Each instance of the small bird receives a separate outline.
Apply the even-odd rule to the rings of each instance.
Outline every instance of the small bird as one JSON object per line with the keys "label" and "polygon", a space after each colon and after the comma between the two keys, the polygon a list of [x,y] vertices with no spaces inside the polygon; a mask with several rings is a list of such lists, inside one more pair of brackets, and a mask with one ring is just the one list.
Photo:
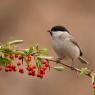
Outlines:
{"label": "small bird", "polygon": [[68,30],[63,26],[55,26],[53,27],[48,31],[50,34],[52,38],[52,41],[53,47],[58,56],[58,59],[64,59],[64,58],[72,60],[72,62],[77,59],[79,59],[81,63],[88,64],[88,63],[83,57],[82,58],[83,54],[78,44],[74,38]]}

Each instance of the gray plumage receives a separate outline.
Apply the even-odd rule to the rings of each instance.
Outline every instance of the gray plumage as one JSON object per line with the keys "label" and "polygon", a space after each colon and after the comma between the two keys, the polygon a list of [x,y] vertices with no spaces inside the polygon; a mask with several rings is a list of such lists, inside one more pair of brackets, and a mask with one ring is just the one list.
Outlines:
{"label": "gray plumage", "polygon": [[67,32],[67,29],[63,27],[64,28],[60,27],[55,28],[57,27],[55,27],[51,29],[51,33],[50,33],[52,37],[52,41],[53,47],[58,56],[63,59],[65,58],[69,59],[68,58],[72,60],[78,59],[83,63],[87,64],[88,62],[82,58],[83,53],[82,52],[78,44],[69,32]]}

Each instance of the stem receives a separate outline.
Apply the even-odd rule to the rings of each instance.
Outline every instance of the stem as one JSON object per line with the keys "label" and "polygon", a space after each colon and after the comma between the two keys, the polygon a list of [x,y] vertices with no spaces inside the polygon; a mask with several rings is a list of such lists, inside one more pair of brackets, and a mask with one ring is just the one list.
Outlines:
{"label": "stem", "polygon": [[[80,73],[82,71],[78,68],[74,67],[72,69],[72,66],[61,62],[59,62],[60,64],[68,68],[70,68],[70,69]],[[90,71],[90,70],[86,73],[85,74],[85,75],[91,78],[93,77],[91,76],[95,73]],[[57,61],[52,59],[48,59],[48,61],[57,62]]]}

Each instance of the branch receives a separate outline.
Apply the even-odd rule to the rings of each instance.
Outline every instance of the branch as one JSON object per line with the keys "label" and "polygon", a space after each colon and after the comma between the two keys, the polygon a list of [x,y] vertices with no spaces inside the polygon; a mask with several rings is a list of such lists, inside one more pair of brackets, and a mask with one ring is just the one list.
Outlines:
{"label": "branch", "polygon": [[[89,77],[90,79],[91,77],[93,89],[94,92],[92,93],[95,95],[95,73],[90,70],[86,68],[80,68],[80,69],[64,63],[60,61],[61,62],[59,62],[48,55],[47,54],[47,49],[45,48],[39,48],[38,44],[37,44],[34,46],[30,47],[27,49],[21,49],[23,50],[16,49],[16,47],[15,46],[22,43],[24,41],[22,40],[13,40],[15,41],[8,42],[4,44],[0,44],[0,71],[5,70],[5,72],[16,72],[16,71],[22,74],[26,71],[29,76],[35,76],[42,79],[44,77],[46,70],[51,69],[49,68],[53,69],[51,68],[58,70],[58,71],[62,71],[64,66],[68,68],[77,72],[81,74],[79,75],[85,75]],[[62,66],[51,67],[49,63],[50,61],[56,63],[60,63]],[[23,63],[25,64],[23,67]],[[13,64],[14,63],[16,64]]]}
{"label": "branch", "polygon": [[[70,65],[66,64],[62,62],[59,62],[60,64],[68,68],[70,68],[70,69],[75,71],[81,73],[81,70],[79,68],[73,67]],[[85,72],[84,74],[89,77],[92,78],[92,77],[95,73],[90,70],[87,70],[86,74]],[[57,63],[57,61],[53,59],[48,59],[48,61],[51,61]]]}

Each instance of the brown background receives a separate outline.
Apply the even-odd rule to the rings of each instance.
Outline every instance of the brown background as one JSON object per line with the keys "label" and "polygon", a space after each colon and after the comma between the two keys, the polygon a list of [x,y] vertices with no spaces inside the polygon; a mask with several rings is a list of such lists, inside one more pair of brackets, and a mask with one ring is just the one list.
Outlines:
{"label": "brown background", "polygon": [[[67,27],[72,33],[75,37],[79,43],[84,53],[84,57],[88,60],[90,64],[88,66],[91,70],[95,70],[95,63],[94,65],[95,60],[94,55],[95,57],[95,0],[0,0],[0,42],[4,42],[16,39],[21,39],[25,40],[25,43],[21,46],[25,48],[36,43],[39,43],[41,47],[47,47],[49,51],[49,55],[55,56],[55,54],[53,50],[52,50],[50,38],[49,34],[46,31],[55,25],[63,25]],[[4,73],[0,72],[0,95],[92,95],[91,82],[91,80],[87,77],[80,77],[77,73],[67,69],[63,72],[59,72],[55,71],[47,72],[45,79],[42,80],[35,78],[30,77],[26,75],[21,75],[17,73]],[[76,66],[82,66],[80,64]]]}

